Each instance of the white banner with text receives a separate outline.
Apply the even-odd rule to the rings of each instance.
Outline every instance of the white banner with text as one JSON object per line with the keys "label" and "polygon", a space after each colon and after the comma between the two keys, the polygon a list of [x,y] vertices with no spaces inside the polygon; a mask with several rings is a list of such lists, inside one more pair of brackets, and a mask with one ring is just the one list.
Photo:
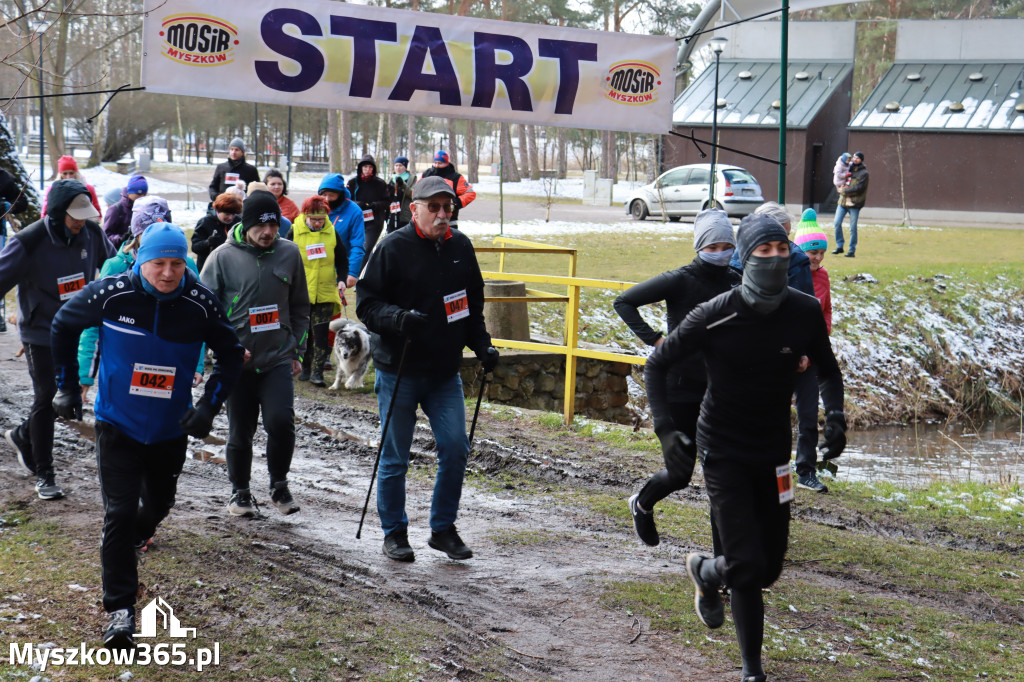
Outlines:
{"label": "white banner with text", "polygon": [[213,3],[196,0],[147,0],[143,31],[142,85],[150,92],[299,106],[461,118],[552,126],[658,133],[671,129],[676,43],[672,37],[627,34],[498,21],[317,0],[249,0],[243,3]]}

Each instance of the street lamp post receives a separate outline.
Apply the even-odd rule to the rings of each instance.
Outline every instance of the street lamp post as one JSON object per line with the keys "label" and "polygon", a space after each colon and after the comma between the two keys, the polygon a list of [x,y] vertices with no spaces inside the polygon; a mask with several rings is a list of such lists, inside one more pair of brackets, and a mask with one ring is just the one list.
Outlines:
{"label": "street lamp post", "polygon": [[715,192],[717,169],[717,156],[718,146],[717,131],[719,80],[719,70],[720,58],[728,39],[721,37],[714,37],[709,41],[715,54],[715,70],[712,129],[711,166],[709,193],[709,206],[713,207],[716,205]]}

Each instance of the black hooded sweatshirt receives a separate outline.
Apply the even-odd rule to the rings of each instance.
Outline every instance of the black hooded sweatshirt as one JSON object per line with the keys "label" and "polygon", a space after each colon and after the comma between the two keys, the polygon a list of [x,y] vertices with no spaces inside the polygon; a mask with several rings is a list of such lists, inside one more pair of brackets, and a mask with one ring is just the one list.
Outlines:
{"label": "black hooded sweatshirt", "polygon": [[[351,195],[351,199],[364,211],[368,209],[373,211],[373,220],[378,228],[382,226],[388,217],[391,198],[391,194],[386,181],[378,176],[377,167],[373,156],[367,153],[357,165],[356,175],[346,183]],[[372,167],[374,173],[368,178],[364,178],[362,174],[363,168],[368,165]]]}
{"label": "black hooded sweatshirt", "polygon": [[234,182],[228,183],[226,178],[230,174],[236,174],[238,178],[244,181],[247,189],[249,184],[260,180],[257,168],[247,162],[244,154],[237,160],[229,159],[216,167],[215,173],[209,187],[210,200],[213,201],[226,190],[229,184],[233,186]]}

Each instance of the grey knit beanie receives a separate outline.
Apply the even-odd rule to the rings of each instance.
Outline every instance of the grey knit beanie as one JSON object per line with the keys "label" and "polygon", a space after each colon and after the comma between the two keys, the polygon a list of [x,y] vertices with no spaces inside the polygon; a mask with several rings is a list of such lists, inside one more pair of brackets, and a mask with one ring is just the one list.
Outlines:
{"label": "grey knit beanie", "polygon": [[244,153],[246,153],[246,146],[244,141],[240,137],[236,137],[229,142],[229,147],[236,147],[240,149]]}
{"label": "grey knit beanie", "polygon": [[735,246],[736,243],[731,223],[726,212],[720,209],[710,209],[699,212],[694,221],[694,250],[698,252],[709,245],[717,243],[727,243]]}

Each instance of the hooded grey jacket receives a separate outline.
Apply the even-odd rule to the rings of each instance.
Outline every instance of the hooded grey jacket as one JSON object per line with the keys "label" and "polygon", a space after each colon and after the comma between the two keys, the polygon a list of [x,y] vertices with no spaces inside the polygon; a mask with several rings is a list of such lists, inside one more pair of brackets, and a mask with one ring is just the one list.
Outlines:
{"label": "hooded grey jacket", "polygon": [[10,239],[0,254],[0,297],[18,285],[18,322],[22,343],[49,347],[51,322],[65,301],[96,278],[103,263],[115,254],[115,250],[97,223],[89,219],[77,235],[71,235],[64,225],[66,210],[76,195],[90,193],[85,185],[75,180],[61,180],[53,184],[48,197],[47,215],[23,229]]}
{"label": "hooded grey jacket", "polygon": [[244,371],[264,372],[298,358],[308,329],[310,308],[303,261],[298,247],[292,242],[277,238],[269,249],[260,249],[248,243],[240,223],[232,229],[227,241],[211,253],[202,270],[201,281],[214,292],[224,306],[228,318],[244,348],[253,354]]}

